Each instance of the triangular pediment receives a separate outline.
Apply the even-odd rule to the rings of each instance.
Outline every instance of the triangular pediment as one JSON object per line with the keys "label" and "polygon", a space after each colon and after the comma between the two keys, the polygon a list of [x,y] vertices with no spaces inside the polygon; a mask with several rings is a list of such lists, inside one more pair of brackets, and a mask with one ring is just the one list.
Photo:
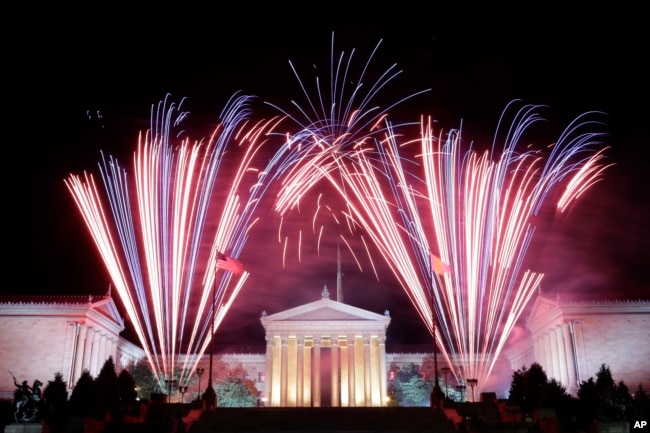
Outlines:
{"label": "triangular pediment", "polygon": [[120,315],[118,310],[112,298],[110,297],[105,297],[98,301],[92,302],[91,309],[98,314],[102,316],[107,318],[122,327],[124,327],[124,320]]}
{"label": "triangular pediment", "polygon": [[528,318],[528,325],[530,326],[531,323],[539,319],[558,307],[559,303],[555,300],[542,296],[538,296],[533,305],[531,309],[531,313]]}
{"label": "triangular pediment", "polygon": [[324,298],[317,301],[303,305],[270,315],[262,318],[263,322],[302,321],[358,321],[381,322],[390,322],[390,317],[386,315],[382,315],[349,305],[332,300],[328,298]]}

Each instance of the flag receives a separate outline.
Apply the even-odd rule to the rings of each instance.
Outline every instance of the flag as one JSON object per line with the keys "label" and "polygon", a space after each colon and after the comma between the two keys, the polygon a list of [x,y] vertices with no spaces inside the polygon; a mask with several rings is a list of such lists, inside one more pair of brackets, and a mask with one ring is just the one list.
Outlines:
{"label": "flag", "polygon": [[224,254],[218,252],[217,265],[217,269],[222,269],[220,270],[228,271],[236,275],[240,275],[243,273],[244,269],[243,263]]}
{"label": "flag", "polygon": [[445,273],[451,273],[451,267],[447,264],[442,261],[439,257],[432,253],[430,253],[431,259],[431,266],[433,271],[438,274],[441,275]]}

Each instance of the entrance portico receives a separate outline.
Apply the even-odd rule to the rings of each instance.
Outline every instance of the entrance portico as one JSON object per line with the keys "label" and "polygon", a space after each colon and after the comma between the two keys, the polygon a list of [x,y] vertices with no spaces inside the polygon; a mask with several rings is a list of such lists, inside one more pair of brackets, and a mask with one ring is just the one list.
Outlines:
{"label": "entrance portico", "polygon": [[358,407],[383,406],[387,390],[387,373],[385,348],[386,330],[390,322],[388,312],[381,315],[331,300],[325,286],[320,300],[271,315],[263,314],[261,321],[266,333],[266,380],[267,404],[274,407]]}

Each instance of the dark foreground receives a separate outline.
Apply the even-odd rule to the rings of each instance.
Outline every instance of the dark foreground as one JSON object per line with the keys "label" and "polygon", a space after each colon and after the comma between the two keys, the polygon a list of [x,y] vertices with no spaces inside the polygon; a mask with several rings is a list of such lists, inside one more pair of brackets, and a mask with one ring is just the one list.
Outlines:
{"label": "dark foreground", "polygon": [[201,414],[200,418],[187,427],[190,433],[235,432],[280,432],[313,433],[346,432],[346,433],[397,432],[409,433],[430,432],[451,433],[457,431],[452,421],[448,420],[442,411],[419,407],[417,408],[249,408],[222,408]]}
{"label": "dark foreground", "polygon": [[[537,422],[519,417],[509,417],[493,403],[451,404],[443,409],[436,410],[428,407],[336,408],[217,408],[211,411],[202,411],[199,404],[161,404],[143,405],[139,415],[104,421],[87,418],[68,418],[62,431],[66,433],[286,433],[368,433],[372,432],[405,433],[561,433],[568,430],[560,428],[555,417],[539,412]],[[37,424],[9,424],[4,427],[4,433],[53,433],[48,426]],[[611,433],[629,433],[629,429],[608,432]]]}

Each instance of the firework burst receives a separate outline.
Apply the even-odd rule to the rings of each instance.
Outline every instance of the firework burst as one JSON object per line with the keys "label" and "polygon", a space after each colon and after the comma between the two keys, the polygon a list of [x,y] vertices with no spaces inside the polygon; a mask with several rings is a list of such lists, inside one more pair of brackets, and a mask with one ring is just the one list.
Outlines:
{"label": "firework burst", "polygon": [[[540,120],[536,106],[525,106],[518,110],[500,145],[496,138],[490,151],[479,152],[470,146],[463,146],[460,130],[450,131],[446,138],[434,134],[431,119],[423,120],[419,141],[406,140],[393,133],[389,125],[385,137],[376,147],[379,153],[357,151],[352,158],[336,160],[337,169],[323,172],[332,185],[347,198],[350,215],[372,240],[432,334],[446,362],[453,367],[457,380],[477,379],[479,391],[486,382],[509,335],[531,297],[539,286],[543,276],[523,267],[528,247],[535,231],[535,216],[544,206],[553,203],[551,191],[556,188],[565,189],[560,199],[564,207],[579,196],[574,191],[583,191],[596,182],[606,167],[601,162],[604,154],[597,147],[599,134],[584,131],[590,122],[574,122],[546,156],[539,150],[518,151],[522,135],[530,125]],[[416,142],[420,143],[419,154],[406,158],[404,149]]]}
{"label": "firework burst", "polygon": [[[315,77],[315,99],[293,64],[289,62],[307,103],[301,105],[295,100],[291,102],[295,110],[285,110],[272,103],[266,102],[283,114],[298,130],[284,134],[284,144],[275,155],[276,176],[281,185],[274,207],[284,221],[292,211],[300,213],[301,207],[312,194],[313,189],[322,179],[331,176],[336,177],[342,159],[353,158],[357,152],[372,151],[377,138],[385,134],[385,120],[391,111],[408,100],[428,91],[423,90],[392,101],[385,106],[375,103],[378,97],[402,72],[394,63],[376,77],[370,77],[371,64],[383,41],[378,42],[365,62],[358,68],[355,62],[355,49],[348,54],[342,52],[336,55],[334,34],[332,33],[329,69],[327,73],[329,80],[324,86],[320,76]],[[318,252],[327,223],[335,231],[354,257],[358,267],[362,267],[346,236],[355,235],[358,227],[350,217],[352,213],[328,204],[323,194],[318,194],[317,203],[308,207],[314,210],[311,229],[316,239]],[[290,235],[283,233],[281,224],[277,239],[284,244],[285,256]],[[300,257],[303,234],[302,229],[298,235],[298,257]],[[372,263],[372,258],[366,246],[366,254]],[[341,192],[345,197],[345,188]],[[366,241],[361,237],[364,246]]]}
{"label": "firework burst", "polygon": [[[173,136],[188,113],[180,110],[181,105],[164,100],[152,110],[151,131],[141,135],[133,160],[133,178],[113,157],[103,158],[99,166],[103,188],[97,184],[92,174],[70,175],[65,181],[90,232],[154,372],[161,382],[181,370],[180,384],[188,380],[199,359],[210,343],[211,335],[221,322],[249,275],[235,260],[243,249],[255,220],[254,212],[267,187],[265,170],[258,170],[255,165],[256,156],[263,146],[267,132],[275,126],[277,119],[250,124],[247,117],[249,97],[235,95],[222,112],[221,122],[207,141],[190,142],[188,138],[177,139]],[[194,366],[187,357],[182,367],[177,361],[180,353],[194,353]]]}

